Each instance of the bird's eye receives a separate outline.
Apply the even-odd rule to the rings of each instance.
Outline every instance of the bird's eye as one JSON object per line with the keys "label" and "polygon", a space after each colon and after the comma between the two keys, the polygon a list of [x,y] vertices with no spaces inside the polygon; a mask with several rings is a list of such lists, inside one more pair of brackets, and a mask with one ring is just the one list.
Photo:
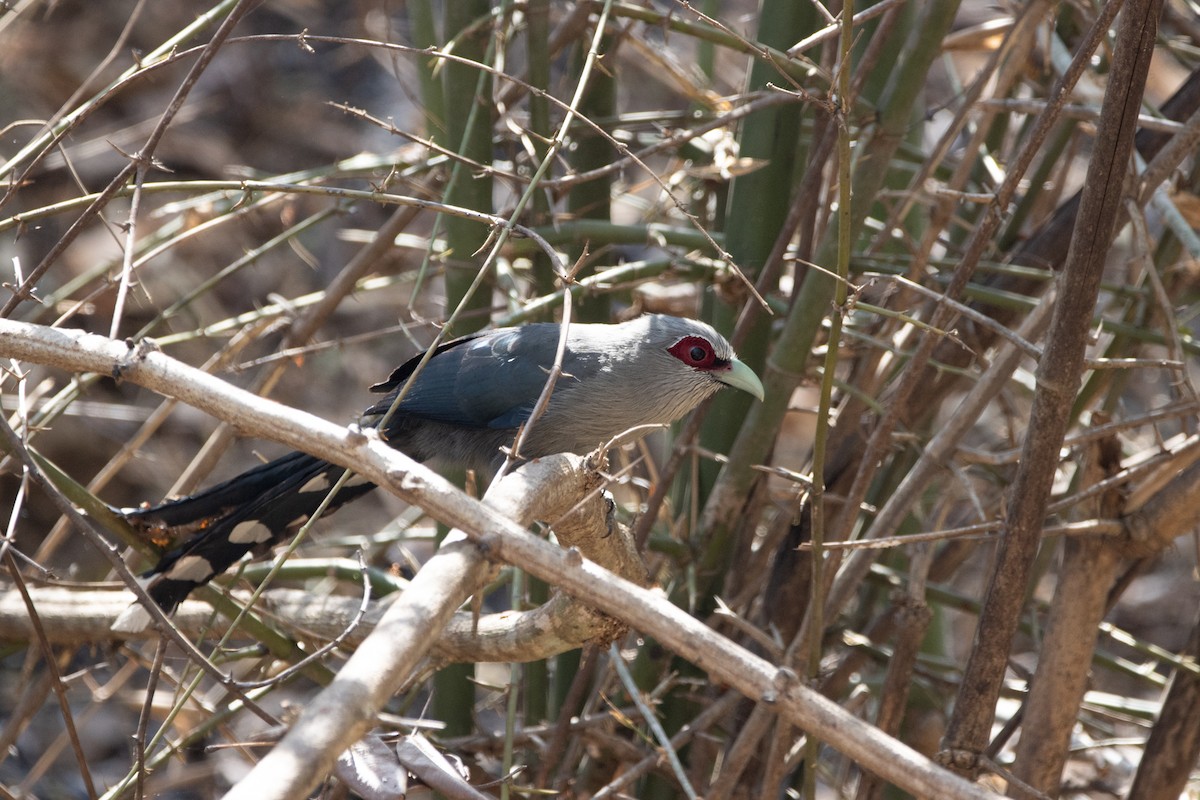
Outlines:
{"label": "bird's eye", "polygon": [[710,342],[700,337],[694,336],[685,336],[667,350],[683,363],[695,368],[707,370],[720,366],[720,361],[717,357]]}

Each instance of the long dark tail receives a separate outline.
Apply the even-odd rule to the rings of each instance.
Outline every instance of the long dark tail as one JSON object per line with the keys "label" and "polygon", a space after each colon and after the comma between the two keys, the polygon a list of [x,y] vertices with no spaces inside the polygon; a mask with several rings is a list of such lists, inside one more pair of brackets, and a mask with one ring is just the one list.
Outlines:
{"label": "long dark tail", "polygon": [[[171,534],[192,532],[188,538],[161,558],[154,568],[146,573],[148,594],[167,612],[173,611],[194,589],[207,583],[248,554],[258,554],[268,551],[312,516],[345,469],[301,452],[293,452],[199,493],[147,509],[121,509],[122,515],[138,528]],[[332,500],[326,513],[372,490],[376,486],[354,475]]]}

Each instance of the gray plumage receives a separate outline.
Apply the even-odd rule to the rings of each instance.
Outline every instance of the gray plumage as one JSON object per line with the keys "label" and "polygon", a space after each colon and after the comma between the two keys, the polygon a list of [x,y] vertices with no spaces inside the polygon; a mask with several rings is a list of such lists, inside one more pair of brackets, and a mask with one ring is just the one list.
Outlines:
{"label": "gray plumage", "polygon": [[[531,427],[520,453],[525,459],[563,452],[585,453],[635,426],[676,421],[724,386],[735,386],[762,399],[762,386],[751,370],[737,360],[728,342],[705,323],[662,315],[648,315],[616,325],[574,324],[569,328],[561,375],[545,412]],[[372,390],[386,395],[364,413],[362,424],[378,426],[399,392],[411,383],[397,409],[379,431],[387,442],[420,462],[492,472],[503,460],[502,447],[510,447],[521,425],[527,422],[553,365],[561,328],[558,324],[542,323],[472,335],[443,344],[413,379],[420,357],[410,360]],[[216,576],[248,553],[265,551],[311,516],[343,469],[303,453],[292,453],[195,495],[155,507],[123,512],[137,527],[195,534],[163,557],[148,574],[150,595],[164,608],[172,611],[191,590]],[[361,480],[342,489],[330,504],[330,511],[375,487]]]}
{"label": "gray plumage", "polygon": [[[561,376],[546,411],[527,435],[522,454],[530,458],[562,452],[585,453],[631,427],[676,421],[724,386],[736,358],[727,341],[703,322],[662,315],[646,315],[621,324],[574,324],[569,329]],[[430,360],[401,404],[385,435],[392,444],[418,461],[487,470],[495,467],[502,446],[511,445],[518,427],[527,420],[552,367],[560,333],[559,324],[541,323],[469,337],[450,344]],[[710,369],[696,369],[668,350],[687,336],[702,339],[701,347],[710,347],[716,364]],[[389,407],[411,372],[409,363],[371,390],[389,393],[366,414],[383,414]]]}

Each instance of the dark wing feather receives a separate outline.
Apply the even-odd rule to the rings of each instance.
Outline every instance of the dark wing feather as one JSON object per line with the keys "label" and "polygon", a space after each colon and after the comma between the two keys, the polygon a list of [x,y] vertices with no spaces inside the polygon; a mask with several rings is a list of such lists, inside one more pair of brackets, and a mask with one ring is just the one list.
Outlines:
{"label": "dark wing feather", "polygon": [[[424,355],[423,351],[402,364],[393,371],[386,380],[375,384],[369,387],[370,392],[393,394],[414,372]],[[482,337],[491,334],[484,332],[480,332],[463,336],[443,343],[436,348],[431,360],[436,359],[446,352]]]}
{"label": "dark wing feather", "polygon": [[276,485],[307,468],[314,457],[297,451],[251,469],[235,477],[189,496],[166,502],[160,506],[121,511],[124,516],[139,526],[175,528],[190,525],[219,517],[260,497],[266,488]]}
{"label": "dark wing feather", "polygon": [[[559,326],[551,324],[533,324],[514,329],[503,329],[458,340],[441,348],[419,373],[401,404],[398,412],[406,417],[424,419],[460,426],[495,429],[513,429],[527,420],[545,384],[557,346]],[[385,413],[396,395],[415,369],[417,357],[396,370],[388,381],[373,388],[389,391],[389,395],[367,411],[368,416]]]}
{"label": "dark wing feather", "polygon": [[[228,482],[189,498],[156,508],[140,510],[127,515],[132,522],[143,525],[165,524],[169,527],[201,519],[211,521],[166,554],[146,576],[151,578],[147,590],[155,601],[169,613],[193,590],[224,572],[248,553],[259,554],[267,551],[302,524],[315,512],[345,469],[298,451],[235,478],[239,497],[245,498],[231,507],[227,505],[234,496],[227,488]],[[359,482],[341,488],[328,505],[327,513],[375,488],[371,483]]]}

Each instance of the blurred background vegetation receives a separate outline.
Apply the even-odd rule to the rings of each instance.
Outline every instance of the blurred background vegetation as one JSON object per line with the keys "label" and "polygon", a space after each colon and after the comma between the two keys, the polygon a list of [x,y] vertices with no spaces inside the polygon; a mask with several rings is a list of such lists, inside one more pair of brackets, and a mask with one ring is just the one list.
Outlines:
{"label": "blurred background vegetation", "polygon": [[[1196,460],[1200,85],[1200,8],[1191,0],[1149,6],[1159,28],[1144,93],[1129,178],[1094,314],[1073,321],[1091,340],[1065,441],[1046,442],[1057,463],[1041,544],[1021,583],[1028,588],[995,719],[963,698],[964,667],[985,630],[975,631],[1020,464],[1047,320],[1038,316],[1066,260],[1118,38],[1100,3],[895,2],[857,6],[850,71],[839,69],[838,5],[792,2],[406,2],[213,4],[21,0],[0,13],[0,257],[5,317],[157,342],[168,354],[290,405],[342,422],[366,405],[365,388],[428,344],[443,324],[455,332],[558,316],[564,284],[551,260],[510,224],[536,229],[572,268],[575,320],[612,321],[650,310],[705,318],[728,336],[769,387],[765,405],[728,392],[673,431],[617,455],[612,488],[657,584],[680,606],[773,662],[793,668],[836,702],[932,756],[957,712],[987,729],[992,786],[1018,776],[1049,796],[1198,796],[1195,768],[1198,626],[1197,499],[1168,494],[1191,480]],[[84,752],[75,756],[41,649],[0,641],[0,791],[11,797],[217,796],[245,771],[263,726],[214,689],[176,693],[195,671],[178,652],[155,666],[153,644],[59,646],[53,653]],[[536,663],[449,665],[395,699],[393,712],[437,723],[429,734],[496,794],[553,791],[568,796],[686,797],[602,644]],[[234,475],[279,446],[240,437],[202,412],[107,379],[6,364],[0,387],[4,413],[41,455],[115,506],[158,500]],[[703,797],[878,796],[893,791],[633,631],[618,651],[680,752],[685,779]],[[91,584],[109,579],[104,563],[21,478],[20,463],[4,456],[0,484],[11,550],[26,557],[3,582]],[[430,554],[435,523],[384,492],[329,519],[299,555],[332,560],[362,550],[371,565],[405,574]],[[1087,678],[1049,691],[1070,716],[1065,734],[1024,728],[1038,655],[1060,651]],[[507,569],[485,601],[490,609],[543,603],[553,590]],[[285,568],[280,582],[313,593],[356,593],[354,581]],[[1172,517],[1142,549],[1127,547],[1134,515],[1170,501]],[[1104,560],[1089,596],[1061,597],[1081,549]],[[261,702],[284,717],[317,689],[306,677],[271,689]],[[221,655],[241,678],[267,677],[280,666],[252,648]],[[145,706],[150,734],[164,726],[136,785],[129,746]],[[229,13],[245,14],[192,86],[186,76]],[[1074,58],[1083,72],[1045,128],[1037,122]],[[1062,602],[1081,612],[1096,641],[1062,640]],[[1143,756],[1179,761],[1167,784],[1149,782]],[[811,554],[816,544],[867,537],[882,547]],[[1028,766],[1036,749],[1052,754],[1050,768]],[[486,221],[446,212],[447,205],[489,214]],[[1194,693],[1165,695],[1171,676]],[[1085,44],[1099,18],[1099,47]]]}

